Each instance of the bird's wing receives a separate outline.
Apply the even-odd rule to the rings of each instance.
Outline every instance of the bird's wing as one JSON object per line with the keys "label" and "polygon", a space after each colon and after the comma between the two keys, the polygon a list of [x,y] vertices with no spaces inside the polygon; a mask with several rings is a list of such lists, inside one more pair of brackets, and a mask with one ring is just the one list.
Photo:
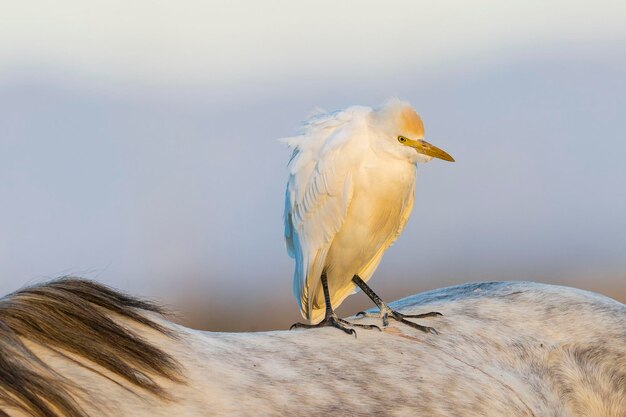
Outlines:
{"label": "bird's wing", "polygon": [[295,258],[296,266],[294,274],[294,295],[299,303],[303,317],[309,320],[312,307],[312,296],[317,293],[326,256],[334,237],[344,222],[352,196],[352,181],[351,172],[358,163],[364,147],[368,146],[366,142],[365,108],[351,108],[331,115],[318,116],[306,124],[303,135],[285,140],[294,150],[289,165],[290,174],[286,189],[284,218],[285,222],[285,240],[289,255]]}

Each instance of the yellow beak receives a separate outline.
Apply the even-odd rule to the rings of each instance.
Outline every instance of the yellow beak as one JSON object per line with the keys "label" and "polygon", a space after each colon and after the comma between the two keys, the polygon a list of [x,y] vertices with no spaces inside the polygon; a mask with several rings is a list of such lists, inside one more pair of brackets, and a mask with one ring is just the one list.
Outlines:
{"label": "yellow beak", "polygon": [[455,161],[453,157],[441,149],[423,140],[415,140],[407,139],[405,144],[415,149],[418,153],[451,162]]}

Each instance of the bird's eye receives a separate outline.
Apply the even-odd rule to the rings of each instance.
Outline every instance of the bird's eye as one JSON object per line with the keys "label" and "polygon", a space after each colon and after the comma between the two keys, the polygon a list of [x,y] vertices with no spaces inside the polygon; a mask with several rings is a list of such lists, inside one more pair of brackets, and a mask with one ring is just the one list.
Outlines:
{"label": "bird's eye", "polygon": [[402,136],[398,136],[398,141],[401,143],[405,143],[407,139],[406,138]]}

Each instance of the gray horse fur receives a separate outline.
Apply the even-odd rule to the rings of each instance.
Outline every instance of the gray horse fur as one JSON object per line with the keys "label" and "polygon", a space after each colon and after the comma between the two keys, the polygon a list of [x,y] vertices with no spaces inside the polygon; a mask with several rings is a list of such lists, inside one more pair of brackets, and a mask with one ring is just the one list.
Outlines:
{"label": "gray horse fur", "polygon": [[[115,312],[97,295],[106,289],[94,284],[72,296],[90,300],[67,312],[74,315],[87,308],[97,309],[122,327],[128,336],[116,351],[107,345],[105,351],[124,364],[122,373],[93,361],[95,345],[76,350],[58,343],[51,349],[39,338],[32,338],[24,331],[18,336],[28,351],[45,364],[46,370],[25,352],[20,363],[53,382],[49,389],[59,389],[84,416],[201,416],[218,415],[241,416],[273,415],[280,416],[483,416],[626,417],[626,306],[606,297],[572,288],[525,282],[492,282],[463,285],[426,292],[392,303],[392,307],[406,314],[439,311],[444,315],[418,321],[437,329],[438,335],[424,333],[393,322],[383,331],[357,329],[358,339],[332,328],[254,333],[217,333],[196,331],[173,324],[133,298],[119,295]],[[128,356],[128,349],[137,336],[158,350],[155,362]],[[29,415],[22,406],[2,404],[0,395],[0,417]],[[139,313],[157,326],[138,321],[134,315],[124,314],[124,309]],[[144,384],[141,377],[128,379],[128,365],[151,383]],[[74,322],[57,315],[59,328]],[[12,300],[13,294],[0,300],[0,311]],[[0,384],[0,394],[11,391],[6,381]],[[352,320],[363,323],[377,323],[374,319]],[[0,344],[0,357],[6,353]]]}

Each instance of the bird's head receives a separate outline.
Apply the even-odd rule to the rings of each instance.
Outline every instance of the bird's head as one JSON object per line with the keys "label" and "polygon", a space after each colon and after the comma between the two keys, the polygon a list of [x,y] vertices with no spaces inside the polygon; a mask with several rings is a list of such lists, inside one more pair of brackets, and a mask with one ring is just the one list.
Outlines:
{"label": "bird's head", "polygon": [[424,126],[420,117],[409,103],[396,99],[392,99],[373,112],[373,122],[385,141],[385,148],[394,154],[408,157],[412,162],[427,162],[434,158],[438,158],[447,161],[454,162],[454,159],[449,154],[424,140]]}

